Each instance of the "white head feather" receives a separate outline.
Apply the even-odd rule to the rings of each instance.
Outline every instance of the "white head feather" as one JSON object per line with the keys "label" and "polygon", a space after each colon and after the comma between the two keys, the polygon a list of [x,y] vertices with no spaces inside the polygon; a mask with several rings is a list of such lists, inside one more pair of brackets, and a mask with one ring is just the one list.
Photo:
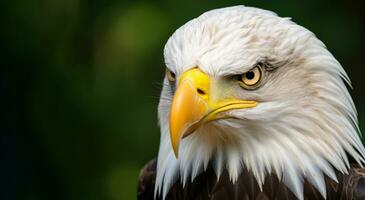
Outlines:
{"label": "white head feather", "polygon": [[166,66],[178,76],[196,65],[209,76],[217,78],[232,74],[244,73],[258,62],[266,62],[271,68],[260,88],[253,91],[246,91],[237,86],[224,91],[239,98],[254,99],[260,101],[256,108],[229,111],[230,115],[242,120],[225,119],[216,121],[203,125],[195,133],[182,140],[180,145],[179,158],[175,157],[170,141],[169,128],[169,116],[173,93],[172,89],[165,77],[158,110],[161,129],[161,136],[158,160],[155,194],[165,197],[173,183],[179,179],[184,183],[191,181],[208,166],[208,162],[212,163],[218,177],[225,168],[228,172],[231,180],[235,182],[243,168],[251,170],[261,188],[266,174],[275,173],[299,199],[303,199],[303,179],[306,178],[326,198],[325,175],[336,181],[335,169],[345,174],[350,166],[346,153],[353,157],[361,165],[364,161],[365,150],[360,140],[356,109],[345,85],[344,81],[350,84],[349,78],[339,63],[313,33],[293,22],[288,18],[281,18],[272,12],[250,7],[236,6],[209,11],[183,25],[170,37],[165,47],[164,53]]}

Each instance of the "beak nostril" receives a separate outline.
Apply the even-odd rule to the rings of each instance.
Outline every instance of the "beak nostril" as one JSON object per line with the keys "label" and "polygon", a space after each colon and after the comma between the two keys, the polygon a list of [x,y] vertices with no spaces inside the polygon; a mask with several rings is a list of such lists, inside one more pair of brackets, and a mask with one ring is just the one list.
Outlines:
{"label": "beak nostril", "polygon": [[207,94],[201,89],[197,88],[197,90],[198,94],[203,95]]}

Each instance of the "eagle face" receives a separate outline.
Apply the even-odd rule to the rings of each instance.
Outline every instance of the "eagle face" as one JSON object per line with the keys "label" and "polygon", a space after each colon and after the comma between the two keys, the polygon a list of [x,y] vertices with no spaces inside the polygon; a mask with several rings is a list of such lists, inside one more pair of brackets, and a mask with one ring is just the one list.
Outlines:
{"label": "eagle face", "polygon": [[349,167],[347,154],[351,156],[360,164],[364,162],[364,148],[360,140],[355,107],[344,82],[350,83],[345,71],[320,40],[311,32],[293,22],[288,18],[281,18],[272,12],[250,7],[236,6],[210,11],[188,22],[177,30],[169,39],[164,50],[165,63],[167,68],[158,109],[161,135],[158,159],[155,195],[166,196],[171,185],[180,179],[184,185],[192,181],[211,164],[218,178],[223,170],[227,170],[232,182],[236,181],[242,169],[246,169],[252,172],[261,188],[267,174],[276,174],[300,200],[303,195],[303,179],[308,180],[326,198],[325,175],[336,181],[335,170],[346,173]]}

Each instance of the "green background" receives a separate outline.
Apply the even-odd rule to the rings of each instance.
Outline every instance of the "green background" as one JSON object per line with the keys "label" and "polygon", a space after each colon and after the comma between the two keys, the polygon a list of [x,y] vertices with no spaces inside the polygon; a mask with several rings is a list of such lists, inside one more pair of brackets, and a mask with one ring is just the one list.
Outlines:
{"label": "green background", "polygon": [[2,122],[0,144],[1,155],[0,172],[1,188],[0,199],[57,199],[84,200],[102,199],[111,200],[136,198],[136,186],[139,169],[149,160],[157,156],[159,137],[159,129],[157,123],[157,107],[162,79],[164,75],[163,48],[169,36],[182,24],[208,10],[216,8],[241,4],[269,9],[302,25],[314,32],[327,46],[344,67],[353,81],[354,88],[351,92],[359,112],[360,126],[364,131],[365,123],[365,82],[363,73],[365,52],[365,32],[364,13],[359,3],[343,1],[214,1],[143,1],[101,0],[88,1],[84,0],[19,0],[19,1],[0,1],[0,39],[1,51],[0,70],[1,89],[0,110]]}

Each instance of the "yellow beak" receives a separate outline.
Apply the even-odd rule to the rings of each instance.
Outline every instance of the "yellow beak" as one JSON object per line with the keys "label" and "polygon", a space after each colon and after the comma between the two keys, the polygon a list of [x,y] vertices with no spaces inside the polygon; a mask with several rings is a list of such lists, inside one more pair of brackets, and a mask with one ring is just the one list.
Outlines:
{"label": "yellow beak", "polygon": [[182,138],[187,136],[194,132],[201,124],[218,119],[227,118],[222,112],[229,110],[236,109],[251,108],[256,106],[258,102],[254,101],[231,99],[212,100],[210,93],[210,78],[198,68],[194,68],[183,73],[179,80],[178,86],[173,99],[170,115],[170,137],[175,156],[178,157],[178,153],[180,141]]}

